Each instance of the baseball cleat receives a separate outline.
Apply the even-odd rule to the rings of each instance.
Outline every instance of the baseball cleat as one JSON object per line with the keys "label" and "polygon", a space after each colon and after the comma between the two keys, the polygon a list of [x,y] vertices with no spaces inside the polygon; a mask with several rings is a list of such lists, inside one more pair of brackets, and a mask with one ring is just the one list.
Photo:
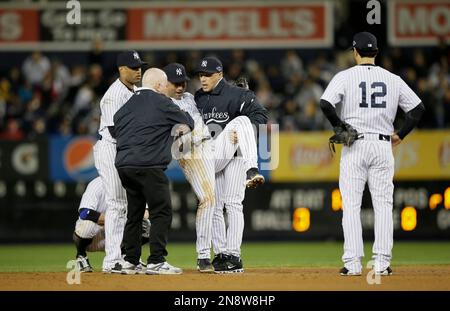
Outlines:
{"label": "baseball cleat", "polygon": [[356,272],[350,271],[346,268],[344,267],[340,269],[340,275],[343,276],[361,276],[362,273],[360,272]]}
{"label": "baseball cleat", "polygon": [[147,266],[146,274],[150,275],[169,274],[182,274],[182,269],[171,265],[167,262],[161,262],[163,263],[149,264]]}
{"label": "baseball cleat", "polygon": [[389,276],[393,274],[393,272],[391,268],[389,267],[388,266],[385,270],[381,271],[375,271],[375,274],[378,275],[385,276]]}
{"label": "baseball cleat", "polygon": [[76,259],[77,270],[83,273],[88,273],[93,272],[93,269],[89,262],[88,257],[80,256],[79,255]]}
{"label": "baseball cleat", "polygon": [[202,273],[214,272],[214,269],[210,261],[210,259],[206,258],[204,259],[197,259],[197,270]]}
{"label": "baseball cleat", "polygon": [[239,257],[231,255],[228,255],[226,260],[220,264],[218,266],[215,270],[214,272],[220,274],[242,273],[244,272],[242,261]]}
{"label": "baseball cleat", "polygon": [[219,266],[224,264],[224,262],[228,259],[228,255],[220,253],[216,255],[215,256],[212,262],[212,267],[213,265],[214,270],[218,269]]}
{"label": "baseball cleat", "polygon": [[263,184],[265,181],[265,180],[264,176],[260,174],[257,168],[250,168],[247,172],[247,176],[245,184],[247,188],[255,188],[259,185]]}

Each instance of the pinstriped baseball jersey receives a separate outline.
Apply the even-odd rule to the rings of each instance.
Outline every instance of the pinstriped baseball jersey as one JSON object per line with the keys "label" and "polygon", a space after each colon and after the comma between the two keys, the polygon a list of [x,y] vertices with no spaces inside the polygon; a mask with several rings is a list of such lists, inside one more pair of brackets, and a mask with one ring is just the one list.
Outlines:
{"label": "pinstriped baseball jersey", "polygon": [[172,101],[182,110],[187,112],[191,116],[194,121],[194,128],[192,132],[193,134],[193,142],[196,144],[201,141],[205,138],[209,138],[211,137],[207,126],[204,124],[203,119],[196,105],[193,95],[187,92],[185,92],[180,100],[172,98]]}
{"label": "pinstriped baseball jersey", "polygon": [[361,260],[364,254],[361,219],[360,213],[364,188],[367,182],[371,196],[375,219],[375,240],[372,248],[375,271],[384,271],[389,267],[392,256],[393,238],[393,192],[394,160],[390,138],[394,131],[393,123],[399,106],[403,110],[407,112],[419,105],[421,101],[401,78],[382,68],[369,64],[355,66],[337,74],[331,81],[321,98],[334,106],[342,102],[341,119],[351,125],[362,135],[352,146],[343,146],[340,163],[339,186],[343,202],[343,212],[342,225],[344,233],[344,253],[342,257],[345,267],[350,273],[361,274],[362,270]]}
{"label": "pinstriped baseball jersey", "polygon": [[403,111],[407,112],[416,107],[421,101],[418,97],[401,78],[380,67],[371,65],[358,65],[338,73],[330,82],[321,98],[329,102],[334,106],[342,101],[341,120],[350,124],[360,133],[376,133],[390,135],[394,132],[393,124],[397,111],[398,105]]}
{"label": "pinstriped baseball jersey", "polygon": [[134,92],[121,82],[119,77],[109,88],[102,98],[100,102],[100,106],[101,114],[100,119],[99,134],[105,139],[112,142],[116,142],[114,138],[112,138],[107,128],[109,126],[113,126],[114,124],[113,119],[114,115],[123,105],[125,103],[130,99]]}
{"label": "pinstriped baseball jersey", "polygon": [[100,213],[104,213],[107,207],[105,199],[105,193],[101,179],[101,177],[97,177],[91,181],[86,188],[85,192],[83,193],[81,201],[78,209],[85,208],[94,210]]}

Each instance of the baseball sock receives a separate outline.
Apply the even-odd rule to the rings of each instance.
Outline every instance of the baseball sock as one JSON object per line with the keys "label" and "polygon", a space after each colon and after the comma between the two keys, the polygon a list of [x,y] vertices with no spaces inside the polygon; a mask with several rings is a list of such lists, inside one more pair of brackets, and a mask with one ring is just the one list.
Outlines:
{"label": "baseball sock", "polygon": [[87,256],[86,251],[87,247],[91,244],[93,239],[92,238],[88,239],[83,238],[79,237],[74,231],[73,236],[73,240],[75,244],[77,251],[77,257],[80,256],[86,257]]}

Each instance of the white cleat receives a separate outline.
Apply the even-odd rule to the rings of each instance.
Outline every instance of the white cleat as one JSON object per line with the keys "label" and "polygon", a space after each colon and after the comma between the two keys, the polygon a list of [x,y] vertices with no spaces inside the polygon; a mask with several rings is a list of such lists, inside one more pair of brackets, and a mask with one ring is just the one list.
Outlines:
{"label": "white cleat", "polygon": [[152,264],[148,264],[147,267],[146,274],[150,275],[171,274],[182,274],[182,269],[171,265],[167,262],[161,262],[163,263]]}

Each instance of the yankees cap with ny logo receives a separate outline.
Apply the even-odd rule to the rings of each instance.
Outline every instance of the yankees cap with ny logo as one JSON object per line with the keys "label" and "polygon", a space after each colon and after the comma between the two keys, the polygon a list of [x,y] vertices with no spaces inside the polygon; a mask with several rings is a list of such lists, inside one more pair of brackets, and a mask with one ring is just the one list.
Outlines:
{"label": "yankees cap with ny logo", "polygon": [[169,82],[174,83],[181,83],[190,80],[186,73],[185,67],[181,64],[177,63],[171,63],[169,64],[163,68],[163,70],[166,74]]}
{"label": "yankees cap with ny logo", "polygon": [[202,59],[201,59],[198,64],[196,68],[195,73],[201,73],[201,72],[205,73],[209,73],[211,74],[223,71],[223,67],[222,63],[218,58],[214,57],[206,57]]}
{"label": "yankees cap with ny logo", "polygon": [[147,63],[142,61],[139,56],[138,52],[133,50],[128,50],[130,51],[125,51],[120,53],[117,57],[117,67],[124,66],[126,66],[130,68],[138,68],[144,66],[142,65],[147,65]]}

